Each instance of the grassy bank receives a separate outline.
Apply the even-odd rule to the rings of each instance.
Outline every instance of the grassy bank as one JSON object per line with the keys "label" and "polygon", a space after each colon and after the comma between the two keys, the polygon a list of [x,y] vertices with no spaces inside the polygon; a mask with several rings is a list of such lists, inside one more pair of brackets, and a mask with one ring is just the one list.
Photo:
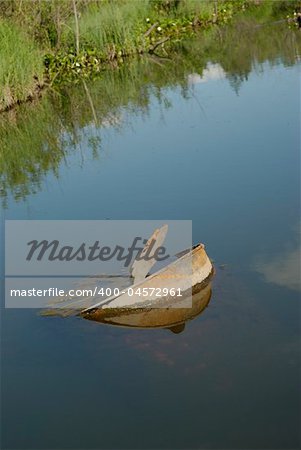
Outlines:
{"label": "grassy bank", "polygon": [[256,8],[269,17],[278,12],[285,18],[288,12],[291,16],[300,2],[292,1],[250,0],[74,0],[31,1],[13,0],[9,2],[0,0],[0,111],[31,98],[38,93],[45,82],[49,84],[63,80],[68,81],[97,75],[107,63],[122,64],[125,57],[139,53],[159,53],[166,56],[168,51],[181,40],[194,34],[199,30],[227,23],[236,15],[247,10]]}
{"label": "grassy bank", "polygon": [[29,37],[15,25],[2,20],[0,24],[0,110],[9,107],[17,102],[23,101],[34,96],[38,89],[40,89],[43,83],[44,75],[43,54]]}
{"label": "grassy bank", "polygon": [[[202,33],[202,39],[186,39],[175,46],[172,58],[161,58],[151,55],[140,58],[130,58],[127,64],[120,65],[117,70],[110,66],[103,72],[102,76],[91,82],[81,80],[77,83],[62,83],[54,90],[49,90],[41,100],[22,105],[0,116],[0,195],[4,205],[10,192],[18,201],[39,190],[46,174],[52,173],[54,177],[59,175],[60,167],[69,156],[74,154],[78,155],[78,164],[83,164],[85,159],[102,158],[104,148],[102,142],[105,129],[109,127],[120,129],[129,124],[126,115],[126,111],[134,111],[146,117],[154,100],[159,103],[162,116],[173,100],[168,95],[169,89],[179,88],[184,99],[194,96],[193,76],[198,82],[208,71],[208,64],[219,67],[232,88],[238,92],[256,66],[260,69],[261,64],[275,65],[280,59],[287,66],[294,65],[301,48],[301,33],[297,30],[287,30],[286,23],[260,27],[250,12],[242,17],[238,17],[227,28],[211,27]],[[87,140],[86,130],[89,130],[89,139]]]}

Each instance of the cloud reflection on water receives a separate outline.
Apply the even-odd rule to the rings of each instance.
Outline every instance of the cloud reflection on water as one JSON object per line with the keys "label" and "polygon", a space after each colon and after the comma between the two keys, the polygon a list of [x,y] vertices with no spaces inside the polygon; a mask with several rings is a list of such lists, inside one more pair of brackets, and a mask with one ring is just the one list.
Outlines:
{"label": "cloud reflection on water", "polygon": [[275,256],[271,259],[262,256],[258,258],[254,266],[255,270],[263,275],[266,282],[271,283],[294,290],[301,290],[300,270],[301,250],[299,242],[299,247],[291,250],[285,250]]}

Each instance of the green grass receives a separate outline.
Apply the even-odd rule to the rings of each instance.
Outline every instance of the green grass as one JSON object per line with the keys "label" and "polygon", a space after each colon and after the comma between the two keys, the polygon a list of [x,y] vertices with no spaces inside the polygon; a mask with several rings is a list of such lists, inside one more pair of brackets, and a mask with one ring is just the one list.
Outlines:
{"label": "green grass", "polygon": [[[160,52],[165,56],[173,51],[172,45],[195,34],[197,27],[204,30],[217,22],[218,26],[230,21],[235,15],[250,8],[252,14],[257,15],[265,22],[275,13],[286,16],[287,9],[292,12],[300,1],[244,0],[75,0],[79,25],[79,51],[75,50],[75,17],[72,0],[0,0],[0,111],[33,97],[46,77],[49,81],[73,81],[82,77],[89,77],[102,71],[106,63],[113,60],[119,60],[118,64],[123,62],[123,57],[137,53]],[[252,8],[259,3],[260,7]]]}
{"label": "green grass", "polygon": [[214,1],[204,0],[206,1],[192,0],[187,0],[184,2],[180,2],[178,7],[174,12],[175,16],[181,17],[182,16],[188,17],[208,15],[208,16],[214,12]]}
{"label": "green grass", "polygon": [[0,19],[0,110],[9,107],[18,101],[22,101],[29,97],[34,95],[38,83],[42,83],[44,69],[42,56],[41,52],[28,36],[13,24]]}
{"label": "green grass", "polygon": [[139,38],[142,37],[143,30],[146,26],[146,20],[153,12],[151,8],[149,0],[141,0],[137,1],[115,2],[101,5],[91,8],[81,15],[80,24],[80,40],[83,47],[95,48],[99,51],[105,51],[110,46],[115,46],[119,50],[123,49],[126,52],[134,52],[139,44]]}
{"label": "green grass", "polygon": [[216,23],[220,25],[227,22],[240,12],[252,4],[252,0],[221,0],[217,1],[205,0],[115,0],[89,4],[80,14],[79,27],[79,51],[75,50],[75,27],[74,16],[70,16],[68,21],[61,35],[61,46],[59,51],[50,51],[46,56],[45,60],[50,80],[74,82],[77,78],[89,77],[100,72],[106,63],[113,60],[117,60],[117,65],[123,62],[123,57],[139,53],[145,53],[162,52],[166,57],[168,52],[172,51],[172,44],[185,38],[194,36],[198,29],[205,29]]}

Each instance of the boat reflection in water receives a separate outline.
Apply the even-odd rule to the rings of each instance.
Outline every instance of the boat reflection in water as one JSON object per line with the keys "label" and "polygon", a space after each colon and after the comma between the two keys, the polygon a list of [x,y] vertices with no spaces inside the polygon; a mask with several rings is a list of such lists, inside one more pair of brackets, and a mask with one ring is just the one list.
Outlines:
{"label": "boat reflection in water", "polygon": [[141,329],[164,328],[178,334],[184,331],[186,322],[192,320],[204,312],[210,302],[212,290],[211,285],[212,272],[210,276],[196,287],[192,288],[192,296],[174,297],[172,299],[162,300],[159,307],[148,306],[126,307],[94,307],[84,310],[59,308],[61,309],[51,309],[44,311],[42,315],[49,316],[57,316],[66,317],[72,315],[76,315],[88,320],[115,326]]}
{"label": "boat reflection in water", "polygon": [[192,296],[189,307],[186,299],[176,301],[176,304],[171,305],[169,302],[164,308],[163,304],[160,308],[107,308],[90,310],[81,314],[86,319],[99,322],[104,324],[108,324],[118,326],[137,328],[165,328],[175,333],[179,333],[184,330],[186,322],[193,319],[199,315],[205,310],[209,303],[211,298],[211,282],[209,281],[196,292]]}

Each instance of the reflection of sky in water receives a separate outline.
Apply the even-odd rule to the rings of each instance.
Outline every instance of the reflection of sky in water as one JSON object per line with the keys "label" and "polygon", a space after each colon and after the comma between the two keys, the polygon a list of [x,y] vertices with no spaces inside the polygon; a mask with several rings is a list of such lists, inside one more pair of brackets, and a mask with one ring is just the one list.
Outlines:
{"label": "reflection of sky in water", "polygon": [[203,70],[202,75],[200,75],[196,73],[189,74],[187,78],[188,84],[192,85],[201,83],[205,83],[209,81],[213,81],[222,79],[226,77],[226,74],[223,69],[219,64],[208,63],[205,69]]}
{"label": "reflection of sky in water", "polygon": [[256,271],[257,271],[263,275],[266,282],[273,283],[280,286],[295,290],[300,290],[300,265],[301,249],[299,248],[289,251],[285,250],[275,255],[272,259],[268,256],[264,257],[259,257],[254,266]]}

